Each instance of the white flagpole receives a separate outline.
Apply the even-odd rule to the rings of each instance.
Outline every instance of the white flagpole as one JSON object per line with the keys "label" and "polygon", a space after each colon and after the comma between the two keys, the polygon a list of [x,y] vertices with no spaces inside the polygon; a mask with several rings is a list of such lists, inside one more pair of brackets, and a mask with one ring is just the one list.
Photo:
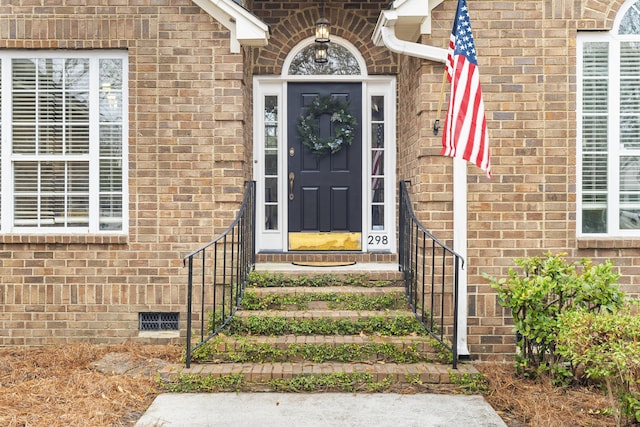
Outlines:
{"label": "white flagpole", "polygon": [[459,288],[458,325],[458,335],[457,350],[459,356],[470,356],[467,340],[467,322],[468,306],[467,283],[467,268],[468,264],[467,253],[467,163],[464,159],[453,158],[453,220],[454,226],[453,235],[454,245],[453,249],[464,258],[464,266],[460,271],[458,284]]}

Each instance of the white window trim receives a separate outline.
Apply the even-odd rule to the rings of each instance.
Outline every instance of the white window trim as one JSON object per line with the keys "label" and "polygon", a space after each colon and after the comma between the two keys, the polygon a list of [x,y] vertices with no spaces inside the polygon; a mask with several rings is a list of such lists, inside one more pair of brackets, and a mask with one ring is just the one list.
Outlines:
{"label": "white window trim", "polygon": [[360,74],[342,75],[335,76],[331,75],[319,75],[315,76],[297,75],[290,75],[289,72],[291,65],[296,56],[303,50],[314,43],[314,37],[310,37],[303,40],[291,49],[283,64],[282,71],[282,76],[289,81],[312,80],[345,81],[361,81],[367,77],[367,67],[363,57],[353,45],[344,39],[337,36],[331,36],[331,42],[338,44],[351,53],[356,60],[360,69]]}
{"label": "white window trim", "polygon": [[[283,170],[286,170],[286,159],[283,146],[283,131],[284,127],[283,112],[286,112],[284,105],[286,85],[278,79],[266,79],[254,77],[254,160],[253,175],[256,182],[256,250],[282,250],[284,242],[285,226],[284,216],[286,204],[284,200],[286,194]],[[265,139],[265,122],[264,118],[265,100],[266,96],[275,96],[278,101],[278,114],[277,119],[278,139],[277,162],[278,167],[277,186],[279,191],[278,198],[278,217],[276,229],[265,229],[265,199],[264,195],[265,191],[264,181],[265,173],[264,155]]]}
{"label": "white window trim", "polygon": [[[366,76],[366,65],[361,56],[348,42],[336,37],[332,37],[332,42],[337,42],[354,54],[360,65],[363,75],[334,76],[330,75],[311,76],[287,75],[292,58],[314,39],[306,39],[292,49],[283,67],[283,76],[254,76],[254,132],[253,175],[256,182],[256,252],[288,252],[287,240],[288,208],[286,197],[287,191],[284,173],[287,169],[287,163],[284,133],[287,128],[287,83],[291,81],[303,81],[362,82],[362,168],[363,174],[362,197],[362,252],[378,251],[388,253],[396,252],[396,139],[396,80],[394,76]],[[371,96],[385,96],[385,155],[384,159],[385,183],[385,231],[371,231],[371,176],[370,172],[371,158]],[[265,230],[264,199],[264,100],[265,96],[278,96],[278,165],[279,213],[277,230]],[[384,246],[369,247],[367,238],[371,236],[388,235],[388,244]]]}
{"label": "white window trim", "polygon": [[[619,229],[620,199],[620,188],[619,161],[621,155],[630,154],[640,155],[638,151],[626,153],[621,148],[619,143],[611,143],[620,140],[620,110],[619,106],[620,92],[620,80],[617,72],[620,68],[620,46],[622,42],[629,41],[640,42],[640,34],[619,34],[619,27],[630,8],[637,4],[639,0],[627,0],[620,8],[616,16],[612,30],[608,32],[584,32],[578,33],[576,47],[577,71],[576,112],[576,170],[577,174],[576,185],[576,234],[578,238],[614,239],[619,238],[640,238],[640,229]],[[583,50],[586,42],[607,42],[609,47],[608,58],[609,65],[608,84],[608,131],[607,188],[609,196],[607,200],[607,233],[583,233],[582,155],[582,133],[583,61]]]}
{"label": "white window trim", "polygon": [[[1,110],[1,144],[2,180],[0,192],[0,202],[2,206],[0,214],[0,235],[127,235],[129,227],[128,156],[128,56],[125,51],[107,50],[75,51],[57,50],[53,51],[43,50],[8,50],[0,52],[0,74],[3,84],[0,94]],[[12,153],[12,91],[11,62],[17,58],[87,58],[96,64],[101,59],[119,59],[123,61],[122,80],[122,136],[122,230],[99,230],[99,72],[91,72],[90,77],[90,100],[89,125],[90,131],[89,154],[80,156],[83,160],[89,157],[89,227],[22,227],[13,225],[14,204],[13,181],[13,163],[17,159]],[[96,65],[95,70],[100,70]]]}
{"label": "white window trim", "polygon": [[[576,204],[577,208],[576,219],[576,232],[578,237],[587,236],[609,236],[609,233],[582,233],[583,225],[583,205],[582,201],[583,197],[582,178],[582,154],[583,150],[582,137],[582,123],[583,107],[582,103],[583,95],[583,58],[584,42],[610,41],[610,34],[604,37],[600,34],[586,33],[588,34],[578,34],[577,41],[577,76],[576,107],[576,126],[577,130],[576,137],[576,169],[577,173],[576,188]],[[611,88],[609,85],[609,109],[611,106],[610,100],[611,94]],[[609,176],[606,182],[610,183],[611,180]],[[609,163],[611,160],[611,156],[609,156]],[[607,223],[610,224],[608,217]],[[609,205],[607,208],[609,213]]]}

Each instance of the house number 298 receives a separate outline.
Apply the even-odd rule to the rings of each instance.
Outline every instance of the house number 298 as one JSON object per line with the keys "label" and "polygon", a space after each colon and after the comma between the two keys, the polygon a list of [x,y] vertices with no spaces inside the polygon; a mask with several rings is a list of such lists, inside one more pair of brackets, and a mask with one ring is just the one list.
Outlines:
{"label": "house number 298", "polygon": [[387,245],[388,243],[388,238],[386,235],[382,236],[381,235],[377,235],[375,236],[372,235],[368,236],[368,244],[371,245]]}

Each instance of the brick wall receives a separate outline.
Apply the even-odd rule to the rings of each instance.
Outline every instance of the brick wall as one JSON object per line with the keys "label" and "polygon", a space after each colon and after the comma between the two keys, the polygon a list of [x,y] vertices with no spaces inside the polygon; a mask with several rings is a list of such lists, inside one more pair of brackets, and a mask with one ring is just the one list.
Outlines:
{"label": "brick wall", "polygon": [[254,13],[270,26],[271,36],[268,47],[260,48],[255,60],[254,69],[256,74],[281,74],[283,62],[293,47],[303,40],[314,35],[314,23],[320,16],[322,3],[324,6],[324,16],[331,22],[331,34],[345,39],[352,43],[364,57],[369,74],[397,74],[397,56],[384,48],[374,46],[371,37],[380,11],[388,5],[388,1],[374,0],[352,2],[348,1],[340,1],[310,2],[290,0],[275,1],[265,0],[252,0],[251,9]]}
{"label": "brick wall", "polygon": [[[576,34],[581,29],[607,30],[611,28],[616,14],[623,2],[550,0],[505,2],[475,1],[469,5],[488,122],[494,179],[489,180],[481,169],[468,165],[468,232],[469,348],[473,356],[488,360],[504,360],[512,357],[515,349],[511,318],[498,304],[495,293],[481,276],[483,272],[500,277],[505,277],[515,258],[539,255],[549,250],[554,253],[565,252],[571,258],[590,257],[596,262],[611,258],[621,270],[623,289],[635,295],[640,294],[638,260],[640,240],[607,241],[576,239],[576,114]],[[436,117],[444,124],[447,95],[439,118],[437,112],[443,66],[408,58],[401,58],[398,82],[399,103],[398,144],[398,178],[412,181],[411,190],[417,213],[431,231],[449,243],[452,236],[452,162],[439,156],[442,134],[434,137],[431,130]],[[424,43],[441,47],[449,39],[456,1],[446,1],[433,11],[432,34],[423,38]]]}
{"label": "brick wall", "polygon": [[95,342],[118,342],[138,335],[138,311],[184,311],[186,299],[186,273],[182,267],[182,256],[230,225],[241,199],[243,183],[248,177],[245,122],[248,109],[245,104],[250,77],[243,66],[243,54],[230,54],[228,31],[189,0],[115,1],[16,0],[0,3],[0,49],[127,49],[129,57],[129,141],[130,226],[128,237],[46,236],[0,236],[0,344],[34,345],[89,337]]}
{"label": "brick wall", "polygon": [[[468,165],[468,221],[469,341],[471,353],[487,359],[508,359],[515,350],[511,321],[498,304],[495,293],[481,276],[483,272],[503,277],[515,258],[540,254],[546,251],[568,252],[571,257],[589,256],[602,259],[602,251],[579,251],[575,236],[575,42],[577,28],[610,28],[621,2],[611,6],[608,2],[568,2],[552,0],[507,2],[475,1],[470,5],[492,147],[494,179],[490,181],[476,166]],[[325,13],[333,25],[332,32],[353,42],[365,55],[370,73],[390,73],[398,75],[398,178],[411,181],[410,190],[418,216],[438,237],[450,243],[453,235],[453,202],[452,161],[439,155],[442,133],[434,137],[432,130],[435,119],[440,119],[442,128],[448,100],[445,96],[440,117],[437,113],[442,83],[443,65],[392,54],[392,67],[378,66],[377,57],[366,45],[379,11],[367,15],[368,2],[326,2]],[[286,54],[302,39],[311,36],[313,22],[318,18],[317,6],[306,7],[304,2],[254,2],[251,7],[272,29],[271,44],[256,55],[255,73],[279,74]],[[432,12],[432,35],[422,37],[423,43],[446,48],[456,5],[456,1],[445,1]],[[367,19],[352,20],[350,10],[364,6],[356,15]],[[628,262],[621,258],[617,264]]]}
{"label": "brick wall", "polygon": [[[95,341],[117,341],[137,335],[137,312],[183,310],[185,273],[181,268],[181,256],[231,223],[241,196],[243,182],[251,177],[251,79],[254,74],[280,74],[287,54],[298,42],[312,35],[312,27],[319,14],[319,2],[254,0],[248,6],[272,28],[268,47],[244,49],[242,54],[229,54],[228,32],[189,0],[119,1],[117,6],[104,6],[104,0],[82,6],[59,0],[56,6],[41,6],[41,1],[22,0],[0,7],[0,48],[127,48],[130,67],[130,228],[128,237],[0,236],[0,344],[38,344],[90,336]],[[577,30],[610,30],[623,0],[546,0],[488,1],[474,0],[470,5],[492,150],[493,181],[473,165],[468,166],[468,238],[469,342],[472,355],[487,359],[510,359],[515,349],[510,319],[497,303],[495,294],[481,274],[505,276],[514,258],[566,251],[571,258],[589,257],[598,262],[611,257],[620,268],[624,289],[637,294],[640,288],[640,239],[622,241],[575,239],[576,191],[575,43]],[[393,54],[371,44],[371,35],[379,12],[389,1],[325,1],[325,10],[334,34],[350,41],[363,53],[370,74],[396,74],[398,78],[398,178],[412,181],[410,189],[417,213],[431,231],[449,243],[452,237],[452,161],[439,155],[442,131],[435,137],[431,131],[436,117],[444,127],[446,98],[439,118],[437,114],[444,65]],[[445,48],[448,42],[456,1],[445,0],[432,13],[432,34],[423,37],[422,42]]]}

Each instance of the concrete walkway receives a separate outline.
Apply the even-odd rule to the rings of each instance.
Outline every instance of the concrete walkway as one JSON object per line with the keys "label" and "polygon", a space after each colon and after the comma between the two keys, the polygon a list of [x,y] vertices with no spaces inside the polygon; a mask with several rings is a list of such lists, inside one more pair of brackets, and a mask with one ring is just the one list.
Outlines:
{"label": "concrete walkway", "polygon": [[137,423],[135,427],[175,427],[179,426],[200,427],[313,427],[317,426],[364,427],[507,427],[504,422],[481,396],[425,394],[360,394],[338,393],[299,394],[289,393],[212,393],[208,394],[163,394],[158,396],[144,415]]}

